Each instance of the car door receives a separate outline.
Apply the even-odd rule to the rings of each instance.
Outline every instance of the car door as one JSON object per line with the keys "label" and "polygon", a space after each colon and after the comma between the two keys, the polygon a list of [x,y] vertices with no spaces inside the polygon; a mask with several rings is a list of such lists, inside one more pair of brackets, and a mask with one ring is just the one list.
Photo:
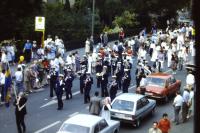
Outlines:
{"label": "car door", "polygon": [[103,119],[97,123],[94,129],[94,133],[112,133],[112,130],[109,126],[105,119]]}
{"label": "car door", "polygon": [[135,115],[136,119],[144,117],[143,116],[144,111],[143,113],[144,110],[143,109],[143,105],[141,99],[140,99],[137,101]]}
{"label": "car door", "polygon": [[143,105],[143,109],[144,111],[143,116],[145,116],[149,114],[151,112],[152,108],[151,104],[147,98],[145,97],[141,98],[141,100]]}

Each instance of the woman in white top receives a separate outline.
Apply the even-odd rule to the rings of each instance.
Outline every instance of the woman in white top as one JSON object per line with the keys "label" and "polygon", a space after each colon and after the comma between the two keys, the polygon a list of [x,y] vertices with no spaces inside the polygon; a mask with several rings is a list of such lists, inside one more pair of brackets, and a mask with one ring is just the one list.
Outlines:
{"label": "woman in white top", "polygon": [[90,51],[90,42],[88,37],[85,43],[85,54],[87,55]]}
{"label": "woman in white top", "polygon": [[89,54],[88,57],[88,69],[87,69],[89,73],[92,73],[92,60],[93,62],[92,54]]}
{"label": "woman in white top", "polygon": [[107,120],[110,120],[110,113],[111,105],[111,101],[110,97],[106,97],[103,101],[103,106],[101,114],[101,116]]}
{"label": "woman in white top", "polygon": [[172,52],[173,54],[172,49],[170,45],[167,51],[167,63],[168,69],[171,65],[171,61],[172,55]]}

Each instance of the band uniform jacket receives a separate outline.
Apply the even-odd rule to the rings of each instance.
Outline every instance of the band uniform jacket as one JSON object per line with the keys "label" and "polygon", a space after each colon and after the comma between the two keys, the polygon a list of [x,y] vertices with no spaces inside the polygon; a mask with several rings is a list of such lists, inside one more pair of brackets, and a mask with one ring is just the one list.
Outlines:
{"label": "band uniform jacket", "polygon": [[56,87],[56,92],[57,96],[62,96],[64,87],[65,85],[63,80],[59,80],[58,82],[57,80]]}
{"label": "band uniform jacket", "polygon": [[93,83],[93,78],[91,77],[88,78],[90,79],[86,78],[85,83],[85,89],[88,90],[86,89],[91,89],[91,87]]}
{"label": "band uniform jacket", "polygon": [[111,98],[111,100],[113,100],[112,97],[114,98],[116,96],[118,88],[118,84],[117,84],[116,80],[115,80],[111,82],[109,93]]}
{"label": "band uniform jacket", "polygon": [[66,76],[64,81],[65,83],[65,88],[71,88],[73,84],[72,84],[74,77],[70,75],[71,76]]}

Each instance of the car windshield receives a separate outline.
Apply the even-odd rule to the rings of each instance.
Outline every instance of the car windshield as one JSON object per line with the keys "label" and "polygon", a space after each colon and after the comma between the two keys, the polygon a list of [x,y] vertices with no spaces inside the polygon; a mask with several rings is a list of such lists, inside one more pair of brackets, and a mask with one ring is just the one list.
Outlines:
{"label": "car windshield", "polygon": [[81,130],[81,133],[89,133],[89,127],[79,126],[81,125],[69,124],[65,123],[60,130],[61,132],[72,133],[80,133]]}
{"label": "car windshield", "polygon": [[116,99],[112,105],[112,109],[120,110],[125,111],[133,111],[134,103],[130,101],[128,101]]}
{"label": "car windshield", "polygon": [[155,86],[159,86],[164,87],[165,83],[165,80],[160,78],[151,77],[147,77],[147,85]]}

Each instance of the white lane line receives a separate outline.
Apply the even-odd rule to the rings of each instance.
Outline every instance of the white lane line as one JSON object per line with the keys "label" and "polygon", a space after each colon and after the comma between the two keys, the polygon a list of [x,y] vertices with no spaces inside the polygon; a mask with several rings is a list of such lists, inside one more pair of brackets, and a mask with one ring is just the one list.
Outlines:
{"label": "white lane line", "polygon": [[[45,104],[40,107],[40,108],[44,108],[44,107],[52,105],[57,103],[56,96],[55,99],[52,100]],[[79,94],[80,92],[81,91],[77,91],[72,94],[74,96]],[[62,100],[66,99],[64,98],[66,97],[62,97]],[[53,96],[53,98],[54,98],[54,97]]]}
{"label": "white lane line", "polygon": [[170,69],[166,71],[163,73],[167,73],[173,71]]}
{"label": "white lane line", "polygon": [[78,112],[76,112],[71,114],[70,113],[69,117],[72,117],[80,113]]}
{"label": "white lane line", "polygon": [[56,125],[60,123],[62,121],[57,121],[53,123],[49,125],[48,125],[43,128],[36,131],[33,133],[40,133]]}

